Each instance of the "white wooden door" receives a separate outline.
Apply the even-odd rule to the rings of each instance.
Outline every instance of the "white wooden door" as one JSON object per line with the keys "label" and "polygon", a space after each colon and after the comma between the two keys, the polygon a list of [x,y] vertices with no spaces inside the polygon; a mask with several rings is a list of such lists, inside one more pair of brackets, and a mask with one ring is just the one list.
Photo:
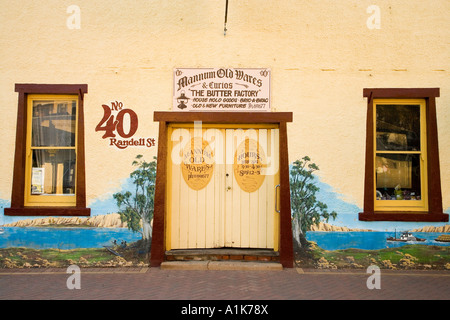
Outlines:
{"label": "white wooden door", "polygon": [[269,248],[277,250],[278,244],[278,214],[275,209],[276,203],[276,186],[279,182],[279,161],[278,152],[279,132],[278,128],[222,128],[204,126],[200,128],[186,127],[172,127],[169,131],[169,148],[167,187],[168,207],[166,249],[231,247],[240,248]]}

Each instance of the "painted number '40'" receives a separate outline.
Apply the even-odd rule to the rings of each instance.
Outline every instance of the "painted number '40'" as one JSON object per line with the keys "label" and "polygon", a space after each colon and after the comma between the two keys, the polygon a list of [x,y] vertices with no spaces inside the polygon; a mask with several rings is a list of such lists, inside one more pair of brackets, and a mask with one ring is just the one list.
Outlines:
{"label": "painted number '40'", "polygon": [[[98,124],[95,129],[95,131],[106,131],[102,138],[112,138],[116,136],[114,132],[117,130],[117,134],[123,138],[128,138],[134,135],[137,130],[138,126],[138,118],[136,114],[133,110],[129,109],[122,109],[117,113],[116,120],[110,107],[106,105],[102,105],[104,110],[104,114],[102,120]],[[127,134],[125,131],[124,122],[126,113],[128,114],[129,128]]]}

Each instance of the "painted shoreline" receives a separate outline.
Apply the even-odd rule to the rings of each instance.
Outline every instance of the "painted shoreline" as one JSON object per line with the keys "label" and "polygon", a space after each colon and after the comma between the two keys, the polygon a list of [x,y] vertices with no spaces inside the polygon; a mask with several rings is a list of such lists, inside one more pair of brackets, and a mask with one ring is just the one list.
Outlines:
{"label": "painted shoreline", "polygon": [[[324,232],[322,231],[339,232],[363,232],[361,231],[372,232],[379,231],[381,230],[362,229],[352,228],[337,226],[321,222],[318,226],[314,225],[307,231],[319,231]],[[412,232],[419,232],[442,233],[450,233],[450,224],[442,226],[427,226],[420,228],[412,229],[408,231]]]}
{"label": "painted shoreline", "polygon": [[[3,225],[3,227],[22,227],[59,226],[76,226],[106,228],[127,228],[127,223],[121,221],[119,213],[111,213],[104,215],[100,215],[89,217],[48,217],[22,220],[12,223]],[[363,232],[361,231],[370,232],[376,231],[369,229],[350,228],[343,226],[336,226],[326,223],[320,222],[318,226],[314,225],[307,231],[336,232]],[[436,227],[434,226],[427,226],[420,228],[409,230],[412,232],[427,232],[446,233],[450,233],[450,224]]]}
{"label": "painted shoreline", "polygon": [[110,214],[94,216],[90,217],[48,217],[32,219],[26,219],[22,220],[12,223],[3,225],[3,227],[35,227],[62,226],[90,227],[105,228],[127,228],[127,223],[121,221],[119,213],[110,213]]}

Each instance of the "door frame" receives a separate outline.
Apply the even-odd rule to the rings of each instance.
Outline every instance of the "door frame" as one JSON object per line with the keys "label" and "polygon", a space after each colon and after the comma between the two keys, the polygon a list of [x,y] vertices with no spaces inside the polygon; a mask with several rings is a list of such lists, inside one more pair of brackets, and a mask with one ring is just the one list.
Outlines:
{"label": "door frame", "polygon": [[245,125],[254,124],[277,124],[279,127],[279,163],[280,185],[279,239],[279,254],[280,262],[284,268],[293,268],[293,244],[291,218],[290,191],[289,182],[289,166],[287,132],[287,122],[292,122],[293,115],[292,112],[186,112],[156,111],[154,114],[154,121],[159,123],[159,129],[157,163],[157,173],[155,185],[154,216],[150,262],[150,266],[158,268],[165,259],[165,249],[167,209],[166,201],[167,201],[166,187],[167,183],[167,159],[170,153],[168,141],[168,125],[172,123],[193,123],[199,121],[206,124],[241,124]]}

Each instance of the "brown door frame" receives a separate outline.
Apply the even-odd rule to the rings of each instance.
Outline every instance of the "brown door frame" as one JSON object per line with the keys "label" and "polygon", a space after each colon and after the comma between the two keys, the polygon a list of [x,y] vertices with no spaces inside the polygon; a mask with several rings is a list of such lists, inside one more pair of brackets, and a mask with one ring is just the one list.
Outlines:
{"label": "brown door frame", "polygon": [[155,193],[153,227],[150,263],[151,267],[158,267],[165,260],[165,241],[166,199],[168,140],[168,124],[173,123],[193,123],[200,120],[203,123],[226,124],[278,124],[280,132],[279,137],[280,181],[280,225],[279,254],[280,262],[285,268],[293,268],[293,244],[291,218],[288,147],[287,134],[287,122],[292,122],[293,115],[292,112],[184,112],[170,112],[158,111],[154,113],[154,121],[159,122],[158,154],[157,155],[157,175],[155,185]]}

